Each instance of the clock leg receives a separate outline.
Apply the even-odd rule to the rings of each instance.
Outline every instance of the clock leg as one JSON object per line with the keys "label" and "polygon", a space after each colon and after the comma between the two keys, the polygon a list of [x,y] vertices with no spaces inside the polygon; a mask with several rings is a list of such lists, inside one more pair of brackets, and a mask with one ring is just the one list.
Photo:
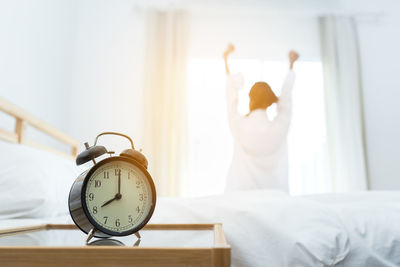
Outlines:
{"label": "clock leg", "polygon": [[136,242],[135,242],[133,246],[136,247],[138,247],[141,241],[141,237],[139,232],[137,232],[133,234],[138,238]]}
{"label": "clock leg", "polygon": [[134,235],[139,239],[141,239],[140,233],[139,232],[135,232]]}
{"label": "clock leg", "polygon": [[86,241],[86,245],[88,245],[89,241],[93,238],[96,231],[96,230],[97,229],[93,228],[89,231]]}

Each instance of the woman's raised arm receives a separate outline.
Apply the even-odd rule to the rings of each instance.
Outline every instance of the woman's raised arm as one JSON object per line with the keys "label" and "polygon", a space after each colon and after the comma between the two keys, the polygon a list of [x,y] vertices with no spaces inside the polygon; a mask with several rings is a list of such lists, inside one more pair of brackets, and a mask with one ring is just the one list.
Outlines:
{"label": "woman's raised arm", "polygon": [[229,43],[227,48],[224,52],[223,56],[224,58],[226,74],[229,75],[230,75],[230,72],[228,64],[228,57],[233,51],[234,53],[235,47],[234,48],[233,44]]}

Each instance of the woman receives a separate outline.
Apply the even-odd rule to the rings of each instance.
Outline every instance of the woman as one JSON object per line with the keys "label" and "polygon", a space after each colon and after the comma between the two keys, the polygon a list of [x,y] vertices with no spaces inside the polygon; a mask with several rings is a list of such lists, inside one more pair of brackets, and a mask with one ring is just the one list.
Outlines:
{"label": "woman", "polygon": [[[225,65],[227,77],[227,101],[229,125],[234,138],[234,152],[231,166],[229,170],[226,187],[226,191],[232,191],[258,189],[267,188],[288,191],[288,171],[287,144],[286,140],[291,116],[291,93],[295,78],[293,66],[299,55],[294,51],[289,51],[289,71],[283,84],[281,94],[279,99],[274,93],[266,82],[258,82],[254,84],[250,91],[249,96],[250,100],[249,105],[250,113],[245,116],[240,115],[237,110],[238,98],[237,90],[241,88],[243,84],[243,79],[241,74],[230,75],[230,71],[228,65],[228,57],[234,50],[234,46],[230,44],[224,54]],[[266,109],[274,103],[277,103],[277,116],[272,120],[268,119]]]}

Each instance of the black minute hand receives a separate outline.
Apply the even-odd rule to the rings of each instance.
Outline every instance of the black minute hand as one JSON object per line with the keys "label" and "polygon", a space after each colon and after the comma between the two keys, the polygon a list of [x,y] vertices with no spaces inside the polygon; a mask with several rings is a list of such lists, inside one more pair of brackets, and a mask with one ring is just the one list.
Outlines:
{"label": "black minute hand", "polygon": [[121,180],[121,170],[119,170],[118,179],[118,193],[116,194],[120,195]]}
{"label": "black minute hand", "polygon": [[121,170],[119,170],[118,175],[118,192],[115,196],[115,197],[105,202],[101,207],[103,207],[111,203],[112,201],[121,199],[122,195],[120,193],[121,177]]}

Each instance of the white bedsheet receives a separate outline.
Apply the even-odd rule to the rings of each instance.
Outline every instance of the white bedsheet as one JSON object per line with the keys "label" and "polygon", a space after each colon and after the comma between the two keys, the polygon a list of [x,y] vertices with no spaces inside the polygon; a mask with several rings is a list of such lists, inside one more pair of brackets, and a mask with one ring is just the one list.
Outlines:
{"label": "white bedsheet", "polygon": [[334,210],[343,222],[344,229],[348,234],[350,242],[350,252],[345,259],[337,266],[400,266],[400,192],[392,191],[372,191],[347,194],[329,194],[309,196],[304,198],[316,201],[325,205]]}
{"label": "white bedsheet", "polygon": [[[316,195],[304,197],[292,197],[277,191],[258,191],[240,192],[217,196],[187,199],[159,198],[151,223],[200,223],[221,222],[228,242],[232,247],[232,266],[400,266],[400,196],[399,192],[371,192],[361,193]],[[69,216],[50,219],[21,219],[0,221],[0,228],[39,224],[51,222],[64,223],[71,223]]]}
{"label": "white bedsheet", "polygon": [[328,194],[303,197],[291,197],[282,193],[271,191],[251,191],[220,196],[180,200],[176,199],[166,199],[160,202],[151,222],[222,222],[227,239],[232,247],[232,266],[400,266],[400,193],[395,191],[389,192],[372,192],[341,194]]}
{"label": "white bedsheet", "polygon": [[314,201],[298,198],[293,198],[283,193],[276,191],[248,191],[246,192],[237,192],[220,196],[189,199],[182,200],[174,199],[165,199],[159,203],[151,222],[155,223],[166,222],[174,223],[222,222],[224,231],[228,242],[232,247],[232,266],[330,266],[341,261],[350,251],[348,234],[344,231],[341,220],[334,211]]}

